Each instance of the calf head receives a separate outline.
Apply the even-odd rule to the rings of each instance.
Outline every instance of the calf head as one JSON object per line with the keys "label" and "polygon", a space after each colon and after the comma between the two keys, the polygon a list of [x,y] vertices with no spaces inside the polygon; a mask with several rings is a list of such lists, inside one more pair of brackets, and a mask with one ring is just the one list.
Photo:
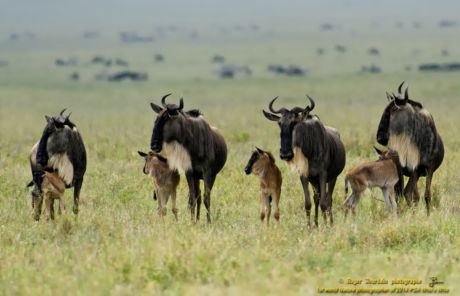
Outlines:
{"label": "calf head", "polygon": [[247,175],[251,174],[253,172],[257,172],[263,169],[264,166],[269,162],[270,162],[274,163],[275,161],[272,154],[269,152],[256,147],[256,150],[253,151],[249,160],[244,170]]}
{"label": "calf head", "polygon": [[267,112],[264,109],[263,112],[264,116],[269,120],[277,122],[280,128],[280,137],[281,143],[280,154],[280,158],[289,162],[294,156],[292,144],[293,142],[293,132],[296,125],[303,121],[312,117],[309,113],[314,109],[315,103],[311,97],[307,96],[310,103],[307,107],[303,108],[299,107],[295,107],[290,110],[283,108],[276,110],[273,109],[273,103],[279,97],[275,97],[269,104],[269,109],[271,113]]}
{"label": "calf head", "polygon": [[167,164],[167,159],[158,154],[154,152],[150,151],[147,153],[138,150],[138,154],[145,159],[144,167],[143,170],[144,174],[149,175],[147,174],[152,174],[153,171],[158,168],[159,165]]}

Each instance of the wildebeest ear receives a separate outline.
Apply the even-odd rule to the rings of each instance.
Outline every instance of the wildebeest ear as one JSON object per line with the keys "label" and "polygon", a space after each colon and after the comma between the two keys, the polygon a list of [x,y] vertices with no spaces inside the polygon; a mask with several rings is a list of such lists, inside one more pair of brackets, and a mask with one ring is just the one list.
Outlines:
{"label": "wildebeest ear", "polygon": [[257,151],[261,154],[265,153],[264,152],[263,150],[257,147],[255,147]]}
{"label": "wildebeest ear", "polygon": [[378,155],[382,155],[384,153],[376,147],[374,145],[374,148]]}
{"label": "wildebeest ear", "polygon": [[160,113],[163,109],[163,108],[153,103],[150,103],[150,105],[153,111],[157,113]]}
{"label": "wildebeest ear", "polygon": [[281,118],[280,117],[271,113],[266,112],[265,110],[262,110],[265,117],[269,120],[273,121],[277,121]]}
{"label": "wildebeest ear", "polygon": [[53,119],[53,118],[46,115],[45,114],[45,118],[48,123],[51,123]]}
{"label": "wildebeest ear", "polygon": [[138,153],[140,156],[145,158],[147,155],[147,154],[141,151],[138,151]]}
{"label": "wildebeest ear", "polygon": [[27,184],[27,187],[30,187],[34,185],[35,184],[33,180],[31,181]]}

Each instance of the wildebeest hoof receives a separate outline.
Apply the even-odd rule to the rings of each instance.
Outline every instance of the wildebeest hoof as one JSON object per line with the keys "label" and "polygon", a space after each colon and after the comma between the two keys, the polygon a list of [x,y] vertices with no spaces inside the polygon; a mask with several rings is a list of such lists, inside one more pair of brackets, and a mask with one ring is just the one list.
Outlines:
{"label": "wildebeest hoof", "polygon": [[77,215],[79,211],[78,206],[73,206],[73,212],[76,216]]}

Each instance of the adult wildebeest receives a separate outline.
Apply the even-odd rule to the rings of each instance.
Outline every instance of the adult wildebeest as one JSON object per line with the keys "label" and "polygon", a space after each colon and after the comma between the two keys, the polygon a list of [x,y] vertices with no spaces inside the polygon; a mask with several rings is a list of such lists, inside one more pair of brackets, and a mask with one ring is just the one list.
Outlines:
{"label": "adult wildebeest", "polygon": [[303,187],[305,198],[305,207],[308,225],[310,225],[310,216],[311,204],[308,184],[311,183],[314,191],[315,211],[315,225],[318,225],[318,206],[321,206],[324,220],[327,224],[326,214],[330,213],[330,223],[333,224],[332,205],[332,195],[337,177],[342,171],[345,165],[345,150],[338,131],[334,128],[328,127],[323,125],[318,116],[309,114],[315,107],[314,100],[309,97],[310,105],[305,108],[297,107],[290,110],[283,108],[276,110],[273,109],[273,103],[279,97],[275,97],[269,104],[269,110],[273,113],[269,113],[263,110],[263,113],[267,119],[278,122],[281,131],[280,136],[281,143],[280,158],[290,163],[300,174],[300,179]]}
{"label": "adult wildebeest", "polygon": [[155,121],[152,134],[150,147],[154,152],[158,153],[162,152],[168,160],[168,163],[171,169],[177,169],[185,172],[186,177],[189,189],[189,207],[191,211],[191,218],[194,219],[195,209],[197,205],[196,220],[199,220],[201,201],[201,195],[199,185],[201,179],[204,180],[204,203],[207,210],[207,221],[211,223],[211,215],[210,208],[211,198],[210,194],[217,174],[222,170],[227,158],[227,147],[224,139],[217,129],[209,125],[201,115],[195,116],[183,111],[183,101],[182,97],[178,106],[174,104],[166,104],[165,99],[171,94],[166,94],[161,100],[163,108],[151,102],[151,107],[158,115]]}
{"label": "adult wildebeest", "polygon": [[[420,176],[426,176],[426,181],[425,198],[427,210],[429,216],[431,204],[431,183],[433,174],[443,161],[444,155],[444,148],[442,140],[436,128],[432,115],[419,102],[409,99],[408,88],[405,91],[404,97],[402,97],[401,91],[404,81],[398,88],[398,95],[391,96],[387,94],[390,101],[383,113],[380,121],[377,133],[377,142],[397,152],[405,175],[410,177],[407,185],[404,190],[404,195],[409,206],[413,200],[417,204],[419,200],[419,195],[417,187],[417,183]],[[403,183],[402,176],[400,182]]]}
{"label": "adult wildebeest", "polygon": [[44,170],[50,170],[57,171],[58,175],[64,182],[67,188],[74,187],[74,200],[73,213],[78,214],[78,208],[79,196],[86,168],[86,150],[81,136],[74,123],[69,120],[70,114],[64,117],[65,108],[58,116],[51,117],[45,116],[47,123],[45,127],[40,140],[33,146],[30,157],[30,161],[33,179],[35,185],[32,196],[40,196],[40,204],[42,201],[42,195],[41,186]]}

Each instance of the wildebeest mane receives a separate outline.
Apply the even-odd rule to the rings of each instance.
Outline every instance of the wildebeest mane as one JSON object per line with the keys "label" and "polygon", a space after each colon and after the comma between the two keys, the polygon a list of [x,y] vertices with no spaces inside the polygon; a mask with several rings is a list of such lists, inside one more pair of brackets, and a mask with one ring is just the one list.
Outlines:
{"label": "wildebeest mane", "polygon": [[320,160],[324,159],[325,154],[328,149],[326,131],[325,127],[317,117],[312,117],[296,125],[294,132],[293,145],[301,148],[304,155],[310,160]]}

